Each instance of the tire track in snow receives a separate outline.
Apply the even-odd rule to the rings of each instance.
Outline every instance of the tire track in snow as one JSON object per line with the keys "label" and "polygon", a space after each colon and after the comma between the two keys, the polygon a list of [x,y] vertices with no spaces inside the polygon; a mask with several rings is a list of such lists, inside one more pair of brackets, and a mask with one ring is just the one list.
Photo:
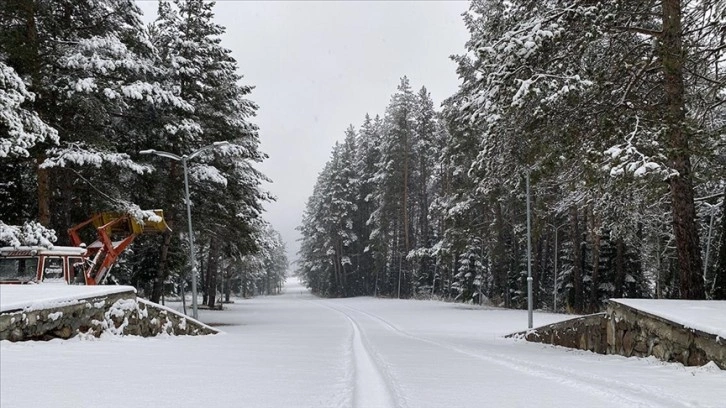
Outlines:
{"label": "tire track in snow", "polygon": [[356,320],[347,313],[322,301],[312,301],[317,304],[340,314],[349,322],[353,330],[350,358],[353,369],[352,382],[352,406],[358,408],[405,408],[397,386],[386,370],[382,369],[381,359],[372,351],[370,345]]}
{"label": "tire track in snow", "polygon": [[481,360],[497,364],[523,373],[552,381],[605,398],[613,401],[613,406],[623,407],[652,408],[695,407],[692,403],[682,400],[678,396],[653,387],[637,387],[629,383],[593,374],[585,374],[579,371],[544,365],[497,353],[487,352],[483,355],[480,350],[476,351],[471,351],[450,343],[437,341],[414,335],[403,330],[381,317],[362,310],[345,305],[339,305],[353,312],[362,314],[378,322],[388,330],[401,336],[440,347],[458,353]]}

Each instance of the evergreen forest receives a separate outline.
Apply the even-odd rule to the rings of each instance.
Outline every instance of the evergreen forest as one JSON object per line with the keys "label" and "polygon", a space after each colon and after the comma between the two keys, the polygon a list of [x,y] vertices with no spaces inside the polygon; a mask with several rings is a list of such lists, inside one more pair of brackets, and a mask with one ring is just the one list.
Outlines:
{"label": "evergreen forest", "polygon": [[[379,114],[361,112],[362,123],[342,130],[308,200],[299,230],[302,236],[296,271],[315,294],[332,297],[372,296],[433,298],[517,308],[526,306],[527,275],[532,275],[534,307],[580,313],[600,311],[609,297],[726,299],[726,55],[726,4],[719,0],[645,0],[604,2],[585,0],[473,0],[462,17],[470,36],[464,54],[452,56],[459,79],[459,89],[437,106],[425,86],[413,85],[405,75]],[[157,20],[145,26],[134,0],[5,0],[0,10],[0,240],[4,245],[68,243],[64,230],[100,211],[121,211],[145,219],[150,209],[161,208],[171,229],[159,235],[140,236],[112,272],[116,283],[132,284],[153,301],[191,286],[183,169],[180,162],[139,152],[150,149],[182,155],[197,152],[188,169],[199,274],[205,302],[210,307],[233,291],[244,296],[280,291],[288,264],[282,238],[262,217],[264,203],[274,199],[261,186],[268,179],[253,166],[265,160],[253,119],[258,109],[230,51],[220,44],[226,28],[214,23],[213,3],[196,0],[160,0]]]}
{"label": "evergreen forest", "polygon": [[[436,107],[425,86],[415,86],[404,76],[380,115],[365,114],[361,125],[345,129],[318,178],[299,227],[302,237],[298,273],[315,294],[332,297],[368,295],[404,298],[433,298],[517,308],[527,307],[527,275],[532,273],[534,307],[580,313],[601,311],[608,298],[630,297],[700,299],[726,299],[726,218],[723,207],[726,184],[726,5],[723,1],[699,0],[571,1],[473,0],[463,18],[470,35],[465,54],[453,56],[460,81],[459,90]],[[528,242],[528,189],[531,210]]]}
{"label": "evergreen forest", "polygon": [[[170,229],[159,235],[139,236],[112,272],[114,282],[136,286],[142,295],[157,303],[165,293],[177,293],[191,284],[183,169],[180,162],[138,153],[150,149],[183,155],[200,152],[189,164],[189,182],[199,275],[205,304],[212,308],[219,299],[228,300],[232,290],[244,296],[279,292],[288,266],[282,239],[261,217],[263,203],[273,198],[260,187],[267,178],[253,167],[267,157],[259,150],[258,128],[251,121],[258,107],[249,97],[253,87],[245,85],[231,52],[220,45],[225,28],[213,22],[213,3],[196,0],[159,1],[158,18],[147,26],[141,23],[141,12],[134,0],[3,0],[0,9],[0,201],[0,242],[16,246],[22,244],[69,245],[65,230],[100,211],[119,211],[143,219],[150,209],[162,208]],[[221,141],[230,142],[218,148],[205,148]]]}

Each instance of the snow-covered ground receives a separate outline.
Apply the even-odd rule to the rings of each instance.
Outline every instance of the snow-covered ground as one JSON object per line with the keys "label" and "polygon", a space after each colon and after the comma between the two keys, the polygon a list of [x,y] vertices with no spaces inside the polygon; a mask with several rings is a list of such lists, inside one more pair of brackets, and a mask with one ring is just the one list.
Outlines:
{"label": "snow-covered ground", "polygon": [[[18,343],[0,342],[0,407],[229,407],[557,407],[726,407],[726,373],[711,365],[694,368],[655,360],[602,355],[501,337],[526,327],[526,311],[489,309],[437,302],[364,298],[325,300],[313,297],[294,280],[290,280],[284,295],[236,301],[223,311],[200,311],[200,319],[227,332],[216,336],[143,338],[106,336],[100,339]],[[535,313],[535,326],[558,321],[568,316]]]}

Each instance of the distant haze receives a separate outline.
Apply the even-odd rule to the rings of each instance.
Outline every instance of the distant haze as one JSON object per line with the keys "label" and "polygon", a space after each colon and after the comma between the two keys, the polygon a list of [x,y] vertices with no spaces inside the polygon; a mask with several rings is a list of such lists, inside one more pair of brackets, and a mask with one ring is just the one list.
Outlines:
{"label": "distant haze", "polygon": [[[300,223],[306,200],[311,193],[317,176],[322,169],[336,140],[342,140],[345,129],[351,124],[358,128],[366,113],[382,115],[402,76],[408,76],[414,90],[426,85],[436,105],[455,92],[458,84],[455,65],[448,56],[463,53],[468,34],[461,17],[468,7],[467,1],[320,1],[273,2],[269,1],[220,1],[215,8],[215,21],[227,29],[221,45],[231,50],[244,77],[243,83],[256,86],[250,98],[261,107],[253,121],[260,127],[261,150],[271,156],[258,168],[274,181],[265,187],[277,197],[276,202],[266,204],[265,217],[284,238],[290,260],[296,259],[299,235],[295,229]],[[157,1],[137,1],[149,23],[156,17]]]}

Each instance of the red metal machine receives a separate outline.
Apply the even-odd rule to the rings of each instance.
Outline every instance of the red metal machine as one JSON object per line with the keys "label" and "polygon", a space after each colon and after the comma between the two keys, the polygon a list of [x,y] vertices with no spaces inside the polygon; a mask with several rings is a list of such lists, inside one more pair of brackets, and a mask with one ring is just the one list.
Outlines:
{"label": "red metal machine", "polygon": [[[36,246],[20,247],[0,247],[0,283],[57,282],[92,285],[102,284],[121,253],[129,246],[139,234],[154,232],[162,232],[168,229],[161,210],[154,210],[156,220],[140,222],[127,214],[109,212],[99,213],[87,220],[70,228],[68,232],[73,246],[55,246],[51,249]],[[94,227],[98,239],[87,246],[83,244],[80,233],[83,229],[90,226]]]}

